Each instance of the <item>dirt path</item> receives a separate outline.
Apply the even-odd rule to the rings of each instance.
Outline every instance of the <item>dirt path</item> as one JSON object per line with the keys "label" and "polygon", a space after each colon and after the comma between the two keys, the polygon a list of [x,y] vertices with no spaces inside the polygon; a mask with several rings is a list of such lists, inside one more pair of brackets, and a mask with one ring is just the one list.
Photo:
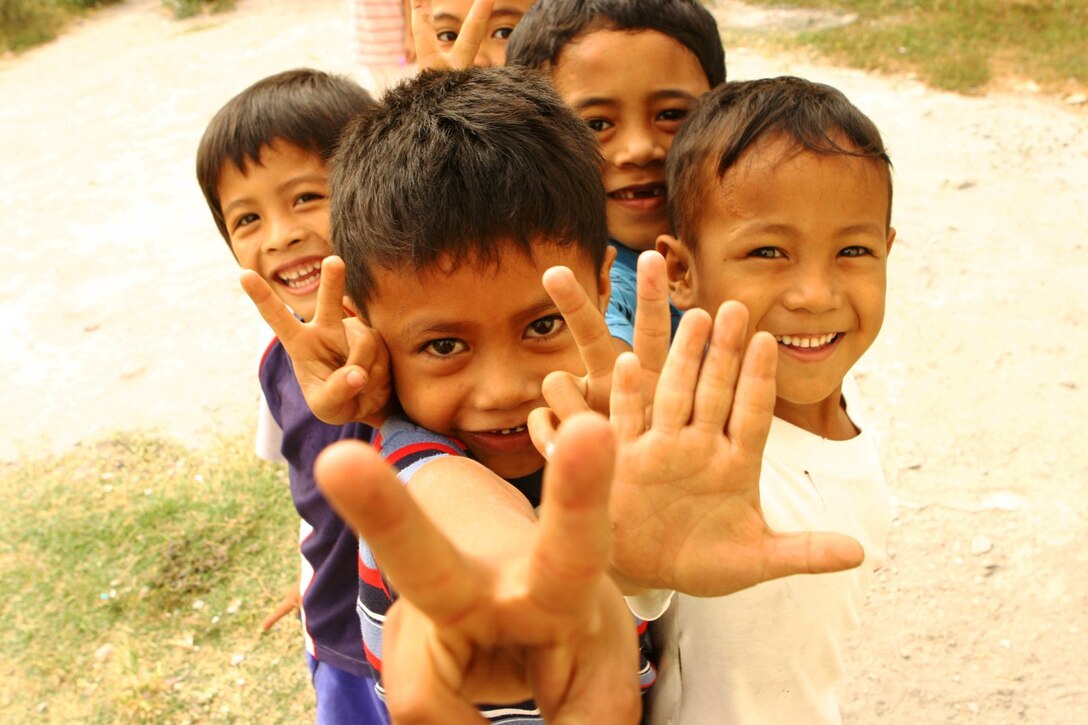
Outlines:
{"label": "dirt path", "polygon": [[[848,671],[846,711],[849,722],[1083,723],[1088,704],[1088,506],[1085,502],[1088,365],[1085,324],[1088,313],[1088,112],[1030,96],[958,97],[931,91],[910,80],[885,78],[729,48],[729,74],[733,79],[791,72],[838,86],[875,119],[887,136],[896,165],[896,247],[892,256],[889,316],[880,340],[861,366],[861,381],[883,429],[887,472],[900,503],[891,564],[873,593]],[[349,71],[343,0],[247,0],[227,16],[174,22],[155,0],[132,0],[100,13],[55,43],[0,63],[0,214],[5,230],[0,246],[10,269],[0,286],[2,397],[9,414],[0,424],[0,460],[59,451],[117,430],[155,429],[196,444],[249,427],[256,393],[253,377],[260,326],[237,286],[234,264],[206,214],[192,171],[195,147],[206,120],[227,98],[262,75],[300,65]]]}

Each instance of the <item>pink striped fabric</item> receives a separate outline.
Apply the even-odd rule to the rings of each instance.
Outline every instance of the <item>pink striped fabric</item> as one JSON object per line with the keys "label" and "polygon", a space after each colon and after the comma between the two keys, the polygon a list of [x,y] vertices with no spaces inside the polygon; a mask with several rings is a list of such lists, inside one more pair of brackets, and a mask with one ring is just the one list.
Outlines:
{"label": "pink striped fabric", "polygon": [[403,13],[402,0],[348,0],[350,21],[352,30],[352,55],[355,63],[363,67],[386,66],[399,66],[405,63],[404,51],[405,19]]}

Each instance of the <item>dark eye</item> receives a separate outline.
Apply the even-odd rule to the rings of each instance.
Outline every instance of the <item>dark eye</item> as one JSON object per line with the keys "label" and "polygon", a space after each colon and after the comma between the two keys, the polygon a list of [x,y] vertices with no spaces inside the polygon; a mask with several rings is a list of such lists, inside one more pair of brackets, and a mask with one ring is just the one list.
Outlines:
{"label": "dark eye", "polygon": [[442,43],[452,43],[456,41],[458,34],[455,30],[438,31],[436,34],[437,39]]}
{"label": "dark eye", "polygon": [[871,254],[871,250],[862,246],[851,246],[843,249],[839,254],[845,257],[859,257]]}
{"label": "dark eye", "polygon": [[320,194],[311,192],[307,192],[299,195],[295,203],[304,203],[321,200],[325,197]]}
{"label": "dark eye", "polygon": [[234,223],[234,228],[239,228],[250,225],[258,220],[259,216],[253,213],[246,214],[236,219]]}
{"label": "dark eye", "polygon": [[765,259],[771,259],[780,258],[785,256],[780,249],[772,247],[761,247],[751,251],[748,255],[750,257]]}
{"label": "dark eye", "polygon": [[600,118],[595,118],[591,119],[587,119],[586,122],[590,129],[596,133],[602,132],[612,127],[613,125],[610,121]]}
{"label": "dark eye", "polygon": [[513,30],[513,27],[500,27],[494,31],[490,36],[501,40],[507,40],[510,36]]}
{"label": "dark eye", "polygon": [[526,331],[526,337],[537,339],[543,339],[554,335],[563,329],[565,323],[561,315],[551,315],[549,316],[540,318],[530,323]]}
{"label": "dark eye", "polygon": [[669,122],[678,122],[683,120],[689,115],[689,110],[685,108],[673,108],[661,111],[658,115],[658,120]]}
{"label": "dark eye", "polygon": [[433,355],[440,357],[448,357],[462,351],[465,346],[463,342],[454,338],[443,338],[428,342],[423,348],[423,350]]}

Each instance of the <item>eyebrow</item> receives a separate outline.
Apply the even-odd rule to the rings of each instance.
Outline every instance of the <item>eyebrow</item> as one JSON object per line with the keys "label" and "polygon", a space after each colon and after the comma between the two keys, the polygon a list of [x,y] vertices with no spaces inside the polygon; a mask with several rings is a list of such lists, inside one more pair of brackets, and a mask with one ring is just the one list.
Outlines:
{"label": "eyebrow", "polygon": [[[275,191],[280,194],[285,190],[295,185],[311,183],[328,183],[328,176],[320,174],[307,174],[300,176],[291,178],[276,187]],[[228,212],[234,207],[244,205],[251,202],[251,197],[247,196],[232,201],[228,204],[222,207],[223,216],[226,217]]]}
{"label": "eyebrow", "polygon": [[[664,89],[653,92],[648,99],[652,101],[667,100],[682,100],[695,101],[697,97],[692,94],[679,89]],[[591,96],[576,102],[572,107],[576,111],[595,106],[610,106],[618,104],[616,99],[602,96]]]}
{"label": "eyebrow", "polygon": [[[761,234],[777,234],[792,235],[797,233],[797,228],[789,224],[773,223],[759,224],[751,226],[744,225],[740,227],[742,235]],[[844,237],[865,234],[883,236],[886,230],[880,225],[866,223],[862,223],[845,227],[834,232],[836,237]]]}
{"label": "eyebrow", "polygon": [[[409,320],[402,331],[404,338],[414,339],[439,335],[456,337],[472,331],[478,326],[458,320],[451,320],[435,316],[431,316],[415,320]],[[522,321],[526,324],[548,314],[559,314],[557,306],[544,292],[544,299],[529,305],[513,315],[513,319]]]}

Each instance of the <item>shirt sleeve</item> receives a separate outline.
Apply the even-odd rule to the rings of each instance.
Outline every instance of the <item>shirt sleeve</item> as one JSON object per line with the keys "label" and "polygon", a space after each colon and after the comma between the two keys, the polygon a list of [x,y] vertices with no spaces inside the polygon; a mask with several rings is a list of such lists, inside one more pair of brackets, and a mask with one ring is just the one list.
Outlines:
{"label": "shirt sleeve", "polygon": [[255,440],[255,451],[257,456],[263,460],[275,463],[288,463],[282,454],[283,432],[271,413],[266,397],[262,391],[259,399]]}

